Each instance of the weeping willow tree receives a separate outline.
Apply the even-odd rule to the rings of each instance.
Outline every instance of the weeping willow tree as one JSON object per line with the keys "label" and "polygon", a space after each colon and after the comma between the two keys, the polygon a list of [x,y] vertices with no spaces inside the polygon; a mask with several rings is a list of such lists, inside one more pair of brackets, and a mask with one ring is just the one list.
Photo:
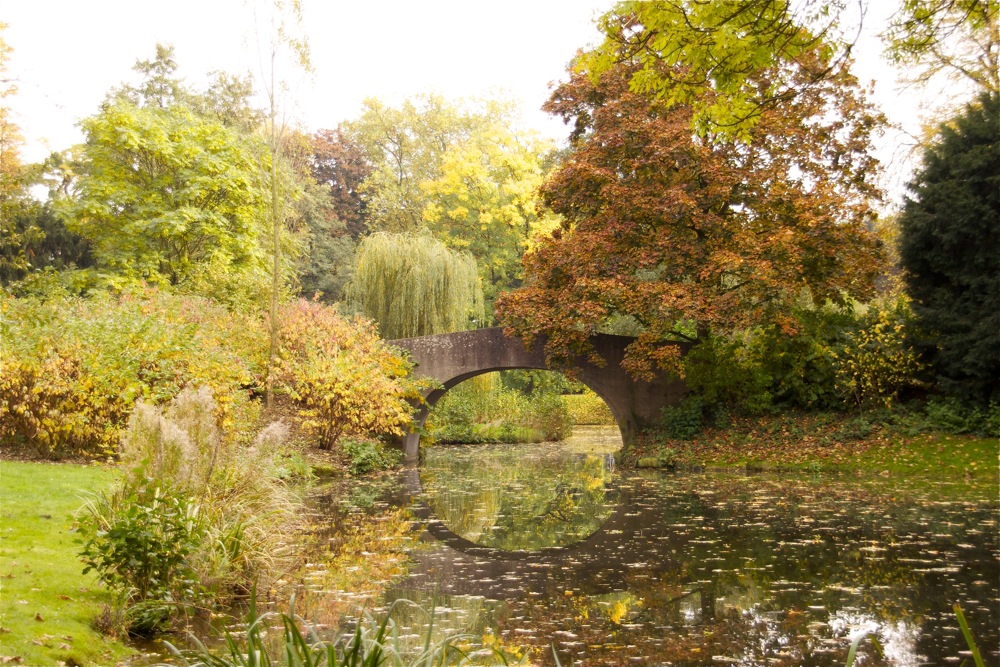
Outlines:
{"label": "weeping willow tree", "polygon": [[356,274],[346,290],[346,298],[350,306],[377,321],[383,338],[392,339],[464,330],[476,321],[483,321],[483,297],[476,261],[470,254],[449,249],[428,232],[417,234],[395,234],[380,232],[366,237],[358,246]]}

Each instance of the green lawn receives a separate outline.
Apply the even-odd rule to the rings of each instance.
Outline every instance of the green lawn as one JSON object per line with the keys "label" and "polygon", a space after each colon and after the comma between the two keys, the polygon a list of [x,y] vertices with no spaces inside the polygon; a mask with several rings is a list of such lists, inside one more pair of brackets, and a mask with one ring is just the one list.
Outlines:
{"label": "green lawn", "polygon": [[0,461],[0,663],[31,665],[114,665],[132,652],[123,645],[105,638],[92,627],[94,620],[109,597],[91,575],[83,575],[74,528],[74,515],[83,503],[85,494],[105,487],[111,483],[112,475],[106,468],[68,464],[26,463]]}

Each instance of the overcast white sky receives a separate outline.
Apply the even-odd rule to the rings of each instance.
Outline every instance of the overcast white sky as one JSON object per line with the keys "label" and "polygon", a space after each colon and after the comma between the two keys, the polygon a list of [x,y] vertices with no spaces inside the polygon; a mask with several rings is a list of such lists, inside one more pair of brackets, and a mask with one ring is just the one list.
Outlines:
{"label": "overcast white sky", "polygon": [[[298,102],[293,115],[306,129],[330,128],[357,115],[363,98],[378,97],[393,103],[422,92],[436,92],[451,98],[486,96],[500,91],[520,101],[524,123],[557,140],[566,135],[561,123],[538,110],[548,96],[550,82],[560,80],[576,50],[599,40],[592,20],[615,3],[611,0],[313,0],[304,0],[304,24],[316,73],[311,82],[297,82],[288,97]],[[83,139],[75,123],[94,113],[110,88],[135,77],[131,69],[137,59],[151,59],[157,42],[175,45],[180,76],[197,85],[210,70],[260,74],[252,12],[242,0],[0,0],[0,20],[9,24],[4,36],[14,50],[8,72],[17,79],[19,94],[7,100],[27,140],[25,159],[40,160],[51,150],[63,150]],[[875,36],[896,5],[896,1],[870,0],[865,32],[855,51],[861,80],[876,80],[876,99],[891,118],[915,132],[920,101],[914,92],[898,92],[893,72],[882,61]],[[893,134],[879,149],[884,161],[893,159],[902,137]]]}

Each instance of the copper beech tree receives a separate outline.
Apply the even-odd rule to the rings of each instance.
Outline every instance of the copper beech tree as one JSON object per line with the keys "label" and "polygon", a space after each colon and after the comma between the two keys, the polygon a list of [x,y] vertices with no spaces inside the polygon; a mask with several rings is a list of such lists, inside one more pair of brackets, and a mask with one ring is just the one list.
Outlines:
{"label": "copper beech tree", "polygon": [[561,228],[524,257],[525,287],[502,296],[497,307],[503,325],[529,342],[543,336],[550,363],[566,366],[579,354],[594,354],[587,341],[612,315],[631,315],[644,331],[627,351],[625,365],[635,376],[648,376],[655,366],[679,371],[676,347],[660,343],[732,331],[767,322],[795,330],[792,306],[803,299],[842,301],[848,295],[868,297],[880,267],[880,245],[865,227],[876,216],[871,204],[880,194],[874,182],[878,165],[870,150],[871,135],[880,129],[884,119],[869,106],[855,79],[844,69],[820,81],[806,80],[796,96],[764,110],[745,140],[693,133],[690,107],[630,91],[629,82],[637,66],[621,63],[595,78],[579,71],[555,90],[545,108],[572,124],[570,156],[542,187],[543,203],[563,217]]}

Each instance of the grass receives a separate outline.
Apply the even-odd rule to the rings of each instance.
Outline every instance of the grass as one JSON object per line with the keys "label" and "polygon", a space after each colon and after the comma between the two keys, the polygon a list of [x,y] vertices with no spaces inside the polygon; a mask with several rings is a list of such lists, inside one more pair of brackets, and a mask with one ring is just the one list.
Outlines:
{"label": "grass", "polygon": [[110,485],[113,476],[108,469],[92,466],[1,461],[0,466],[0,640],[0,662],[30,665],[114,664],[133,652],[119,642],[105,638],[92,626],[103,606],[111,601],[108,593],[101,588],[92,575],[83,576],[74,529],[74,515],[83,503],[83,495]]}
{"label": "grass", "polygon": [[998,473],[998,453],[1000,446],[997,439],[981,437],[940,434],[923,434],[912,437],[901,437],[891,438],[881,447],[868,449],[859,459],[859,465],[891,474],[913,474],[958,476],[972,478],[996,477]]}

